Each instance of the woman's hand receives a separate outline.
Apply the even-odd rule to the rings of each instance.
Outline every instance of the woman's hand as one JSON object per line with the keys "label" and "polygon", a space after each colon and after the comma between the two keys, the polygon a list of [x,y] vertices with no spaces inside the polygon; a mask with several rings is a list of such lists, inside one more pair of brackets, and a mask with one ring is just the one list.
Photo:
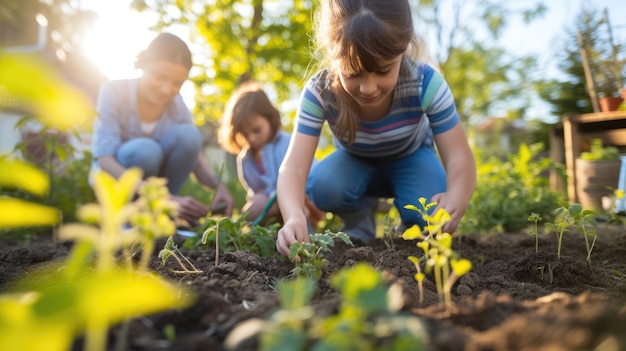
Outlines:
{"label": "woman's hand", "polygon": [[[215,213],[222,213],[229,218],[232,214],[234,205],[234,201],[232,196],[228,190],[224,185],[220,183],[215,191],[214,197],[211,206],[211,211]],[[226,205],[225,209],[219,207]]]}
{"label": "woman's hand", "polygon": [[194,198],[190,196],[184,196],[184,197],[172,195],[170,199],[178,204],[178,217],[185,220],[192,226],[197,226],[199,223],[199,219],[207,215],[209,208],[204,205]]}

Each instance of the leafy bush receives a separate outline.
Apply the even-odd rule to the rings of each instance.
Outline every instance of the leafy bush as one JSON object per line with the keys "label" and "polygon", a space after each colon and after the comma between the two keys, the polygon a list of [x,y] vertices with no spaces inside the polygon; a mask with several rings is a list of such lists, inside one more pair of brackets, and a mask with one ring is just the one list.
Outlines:
{"label": "leafy bush", "polygon": [[584,152],[581,153],[581,159],[588,161],[612,161],[619,160],[619,152],[617,148],[613,146],[603,146],[602,139],[592,139],[590,145],[590,151]]}
{"label": "leafy bush", "polygon": [[263,257],[272,257],[277,252],[275,247],[278,233],[279,226],[278,222],[267,227],[249,224],[245,215],[235,219],[224,217],[219,218],[211,217],[207,218],[197,231],[197,235],[186,240],[183,246],[188,249],[197,248],[217,248],[221,253],[239,250],[245,250]]}
{"label": "leafy bush", "polygon": [[548,221],[554,218],[553,209],[557,207],[564,195],[549,188],[549,180],[542,174],[551,169],[556,170],[560,175],[564,174],[563,166],[548,158],[536,157],[543,147],[539,144],[528,146],[522,143],[517,154],[513,154],[505,162],[495,159],[482,162],[478,160],[477,180],[476,189],[467,211],[458,229],[464,233],[505,232],[516,232],[528,226],[527,216],[531,213],[536,213]]}

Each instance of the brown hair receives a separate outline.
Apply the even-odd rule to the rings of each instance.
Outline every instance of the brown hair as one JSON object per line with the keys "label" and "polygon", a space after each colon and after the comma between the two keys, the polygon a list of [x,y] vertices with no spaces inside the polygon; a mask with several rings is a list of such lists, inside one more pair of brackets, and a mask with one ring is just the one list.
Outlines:
{"label": "brown hair", "polygon": [[146,50],[141,51],[137,56],[137,59],[135,63],[135,68],[143,68],[146,63],[153,61],[165,61],[170,63],[179,64],[191,70],[192,62],[191,53],[186,43],[181,39],[175,35],[168,33],[160,33],[149,45]]}
{"label": "brown hair", "polygon": [[257,114],[267,119],[270,125],[272,138],[276,135],[281,126],[280,113],[271,102],[263,89],[261,84],[253,82],[248,82],[241,85],[230,98],[227,104],[221,120],[218,132],[218,143],[227,151],[234,154],[239,153],[243,147],[247,146],[247,143],[241,132],[243,125],[248,122],[250,117]]}
{"label": "brown hair", "polygon": [[[415,33],[411,12],[408,0],[385,1],[381,0],[322,0],[316,14],[317,30],[315,37],[318,49],[323,51],[325,59],[323,63],[329,71],[329,89],[333,91],[337,98],[336,107],[339,112],[336,124],[337,137],[350,143],[354,142],[358,120],[355,102],[344,90],[338,78],[340,68],[358,72],[363,70],[373,72],[380,69],[379,62],[392,59],[402,54],[416,60],[422,55],[423,42]],[[400,76],[409,74],[410,60],[403,59],[400,72]]]}

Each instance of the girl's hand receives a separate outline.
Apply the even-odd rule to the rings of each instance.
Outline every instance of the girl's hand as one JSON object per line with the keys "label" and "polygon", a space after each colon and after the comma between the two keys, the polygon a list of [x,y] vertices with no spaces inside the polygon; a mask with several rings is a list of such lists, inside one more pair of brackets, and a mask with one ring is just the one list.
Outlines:
{"label": "girl's hand", "polygon": [[278,237],[276,243],[276,248],[283,256],[289,257],[290,247],[297,242],[309,242],[309,234],[306,219],[303,215],[303,219],[293,219],[286,221],[282,228],[278,232]]}
{"label": "girl's hand", "polygon": [[450,221],[445,224],[442,229],[445,232],[452,234],[456,231],[457,227],[467,208],[467,204],[458,201],[452,196],[448,193],[443,193],[435,194],[430,201],[437,202],[437,206],[432,213],[434,214],[440,209],[445,209],[451,217]]}

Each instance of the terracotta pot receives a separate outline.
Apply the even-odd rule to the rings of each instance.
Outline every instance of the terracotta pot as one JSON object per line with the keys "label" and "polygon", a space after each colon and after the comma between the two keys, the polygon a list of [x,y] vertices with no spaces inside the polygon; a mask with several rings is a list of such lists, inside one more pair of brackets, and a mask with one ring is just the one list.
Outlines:
{"label": "terracotta pot", "polygon": [[598,99],[600,106],[602,112],[614,111],[618,110],[617,109],[624,99],[620,97],[602,97]]}

